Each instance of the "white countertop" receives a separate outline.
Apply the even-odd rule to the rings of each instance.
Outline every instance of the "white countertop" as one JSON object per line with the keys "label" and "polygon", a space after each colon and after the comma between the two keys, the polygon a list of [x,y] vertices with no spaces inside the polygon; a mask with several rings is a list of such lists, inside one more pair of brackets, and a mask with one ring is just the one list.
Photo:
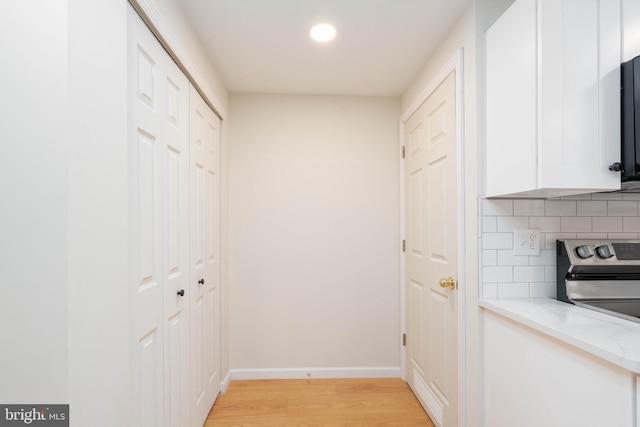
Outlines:
{"label": "white countertop", "polygon": [[640,324],[577,306],[546,298],[534,298],[530,299],[510,299],[480,300],[480,306],[487,310],[494,312],[583,350],[635,373],[640,374]]}

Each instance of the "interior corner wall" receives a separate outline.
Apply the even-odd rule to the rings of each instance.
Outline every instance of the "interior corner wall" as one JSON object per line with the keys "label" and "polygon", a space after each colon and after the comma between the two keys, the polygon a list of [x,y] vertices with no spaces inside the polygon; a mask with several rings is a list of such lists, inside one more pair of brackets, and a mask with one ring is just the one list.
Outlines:
{"label": "interior corner wall", "polygon": [[[464,48],[465,54],[464,53],[463,67],[469,65],[473,66],[473,62],[469,61],[469,54],[472,60],[475,56],[475,36],[474,32],[475,28],[475,7],[472,1],[448,34],[441,42],[437,50],[431,55],[426,63],[409,85],[401,97],[401,111],[404,115],[406,111],[429,83],[451,57],[456,53],[459,48]],[[465,76],[470,75],[465,70]]]}
{"label": "interior corner wall", "polygon": [[220,214],[221,222],[221,321],[221,371],[222,391],[225,392],[228,385],[230,370],[230,328],[229,311],[230,307],[229,284],[229,267],[230,263],[229,248],[229,187],[228,183],[229,171],[229,123],[231,117],[221,122],[221,210]]}
{"label": "interior corner wall", "polygon": [[399,264],[398,99],[330,96],[232,95],[230,105],[229,187],[231,315],[231,370],[292,370],[306,368],[348,368],[389,367],[399,370]]}

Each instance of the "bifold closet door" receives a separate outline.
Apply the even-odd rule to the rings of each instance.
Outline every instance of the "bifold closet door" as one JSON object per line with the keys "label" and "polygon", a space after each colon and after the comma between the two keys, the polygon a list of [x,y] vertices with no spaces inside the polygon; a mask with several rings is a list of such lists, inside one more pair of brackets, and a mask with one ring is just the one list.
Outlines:
{"label": "bifold closet door", "polygon": [[188,291],[190,274],[189,265],[189,99],[190,83],[178,67],[165,52],[168,63],[166,79],[160,83],[165,87],[165,104],[167,108],[164,118],[165,129],[163,135],[165,140],[162,171],[163,199],[163,244],[164,311],[163,320],[165,342],[164,367],[164,399],[165,427],[191,426],[189,409],[190,323],[189,314],[190,308]]}
{"label": "bifold closet door", "polygon": [[189,351],[190,341],[188,288],[189,284],[189,128],[189,82],[132,8],[128,10],[128,61],[129,185],[130,297],[131,341],[132,425],[156,427],[160,426],[183,427],[190,426],[189,394]]}
{"label": "bifold closet door", "polygon": [[190,290],[192,347],[191,389],[192,426],[202,426],[220,390],[220,214],[220,121],[192,86],[190,98],[190,240],[191,276]]}

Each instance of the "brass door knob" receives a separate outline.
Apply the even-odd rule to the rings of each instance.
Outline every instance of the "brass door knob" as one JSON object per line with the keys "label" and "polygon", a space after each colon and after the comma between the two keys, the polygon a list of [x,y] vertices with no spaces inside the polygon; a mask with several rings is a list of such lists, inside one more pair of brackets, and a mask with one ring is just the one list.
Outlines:
{"label": "brass door knob", "polygon": [[447,278],[441,278],[439,281],[439,285],[443,288],[447,288],[454,289],[456,286],[456,280],[452,277],[451,276]]}

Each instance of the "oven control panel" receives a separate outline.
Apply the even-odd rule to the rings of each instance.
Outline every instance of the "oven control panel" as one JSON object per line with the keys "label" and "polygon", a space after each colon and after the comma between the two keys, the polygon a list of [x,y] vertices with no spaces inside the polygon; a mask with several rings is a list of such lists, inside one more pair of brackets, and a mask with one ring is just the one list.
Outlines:
{"label": "oven control panel", "polygon": [[614,249],[617,256],[618,260],[629,260],[640,261],[640,243],[636,243],[628,242],[629,243],[621,242],[614,243],[612,245]]}
{"label": "oven control panel", "polygon": [[596,246],[594,247],[590,245],[582,245],[575,248],[575,252],[578,257],[582,259],[587,259],[591,257],[596,256],[603,259],[607,259],[614,256],[614,251],[611,245],[606,244],[604,245]]}
{"label": "oven control panel", "polygon": [[556,295],[557,300],[574,304],[640,323],[640,240],[597,240],[557,240]]}
{"label": "oven control panel", "polygon": [[640,240],[618,240],[614,241],[594,240],[566,240],[562,242],[571,265],[640,265]]}

